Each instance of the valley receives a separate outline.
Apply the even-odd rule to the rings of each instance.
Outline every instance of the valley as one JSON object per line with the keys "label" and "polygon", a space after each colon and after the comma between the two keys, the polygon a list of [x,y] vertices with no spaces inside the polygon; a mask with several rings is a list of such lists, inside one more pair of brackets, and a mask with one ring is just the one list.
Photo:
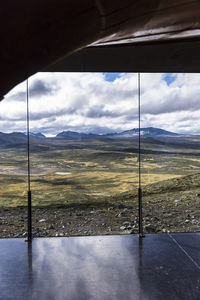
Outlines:
{"label": "valley", "polygon": [[[36,236],[41,236],[97,234],[136,233],[138,224],[137,216],[138,162],[138,138],[87,137],[49,138],[31,136],[30,152],[31,156],[31,184],[33,211],[33,225]],[[141,166],[145,232],[182,232],[199,231],[200,225],[200,136],[175,136],[163,135],[151,136],[143,136],[141,142]],[[1,237],[17,235],[13,228],[19,228],[19,236],[26,235],[27,175],[26,138],[20,141],[19,136],[16,140],[12,139],[8,142],[1,143],[0,150],[0,222],[2,230]]]}

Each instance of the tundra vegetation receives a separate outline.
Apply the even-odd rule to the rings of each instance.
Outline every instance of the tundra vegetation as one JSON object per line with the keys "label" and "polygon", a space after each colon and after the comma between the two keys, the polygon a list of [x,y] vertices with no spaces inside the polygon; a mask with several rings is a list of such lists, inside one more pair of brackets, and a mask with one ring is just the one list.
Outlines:
{"label": "tundra vegetation", "polygon": [[[137,202],[138,176],[138,138],[126,139],[96,138],[70,139],[62,138],[46,138],[32,137],[30,150],[31,170],[31,183],[33,214],[33,231],[36,236],[43,236],[89,234],[137,233],[137,214],[138,206]],[[170,137],[142,138],[141,163],[144,228],[145,232],[165,232],[169,231],[180,232],[199,231],[200,225],[200,136],[181,137]],[[1,236],[26,236],[27,176],[27,157],[26,142],[1,145],[0,152],[0,214]]]}

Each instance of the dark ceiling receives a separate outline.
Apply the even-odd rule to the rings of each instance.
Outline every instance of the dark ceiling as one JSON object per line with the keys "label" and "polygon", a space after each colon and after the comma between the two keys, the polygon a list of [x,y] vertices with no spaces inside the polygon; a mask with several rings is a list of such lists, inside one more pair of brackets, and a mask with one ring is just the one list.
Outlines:
{"label": "dark ceiling", "polygon": [[0,71],[1,77],[0,100],[13,87],[38,71],[61,71],[66,72],[70,71],[113,72],[199,72],[200,34],[200,1],[186,0],[86,0],[20,0],[16,1],[6,0],[1,3],[0,18],[1,25],[0,34],[1,44],[0,53],[1,67]]}

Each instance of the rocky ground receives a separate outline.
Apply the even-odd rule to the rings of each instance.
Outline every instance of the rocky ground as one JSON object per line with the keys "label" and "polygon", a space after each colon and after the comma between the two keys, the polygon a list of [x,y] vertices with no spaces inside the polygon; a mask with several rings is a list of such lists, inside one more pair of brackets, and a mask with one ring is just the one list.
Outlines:
{"label": "rocky ground", "polygon": [[[127,206],[120,203],[115,206],[110,206],[101,208],[89,207],[33,207],[32,211],[33,219],[33,237],[47,237],[88,235],[121,234],[136,234],[138,231],[138,224],[137,209],[131,206]],[[174,207],[173,209],[164,207],[154,208],[145,207],[143,213],[143,217],[144,233],[189,232],[195,232],[200,231],[200,220],[199,211],[193,207],[191,208],[179,205]],[[19,237],[27,238],[27,207],[18,207],[16,208],[0,208],[0,238]]]}

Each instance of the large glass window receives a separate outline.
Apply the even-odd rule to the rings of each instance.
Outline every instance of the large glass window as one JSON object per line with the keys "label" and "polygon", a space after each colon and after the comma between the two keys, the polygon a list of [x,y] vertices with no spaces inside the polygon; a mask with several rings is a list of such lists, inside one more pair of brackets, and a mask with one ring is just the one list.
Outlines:
{"label": "large glass window", "polygon": [[[138,206],[139,164],[141,168],[141,181],[144,233],[181,232],[199,231],[200,208],[199,204],[200,194],[199,176],[200,158],[200,134],[198,121],[200,116],[199,84],[200,74],[140,74],[140,94],[138,88],[138,74],[123,73],[39,73],[29,78],[30,142],[30,187],[32,195],[33,236],[60,236],[138,233]],[[0,154],[1,158],[0,175],[1,184],[0,193],[0,222],[2,226],[1,237],[27,236],[27,151],[26,118],[27,102],[26,86],[24,82],[8,94],[5,100],[0,103]]]}

